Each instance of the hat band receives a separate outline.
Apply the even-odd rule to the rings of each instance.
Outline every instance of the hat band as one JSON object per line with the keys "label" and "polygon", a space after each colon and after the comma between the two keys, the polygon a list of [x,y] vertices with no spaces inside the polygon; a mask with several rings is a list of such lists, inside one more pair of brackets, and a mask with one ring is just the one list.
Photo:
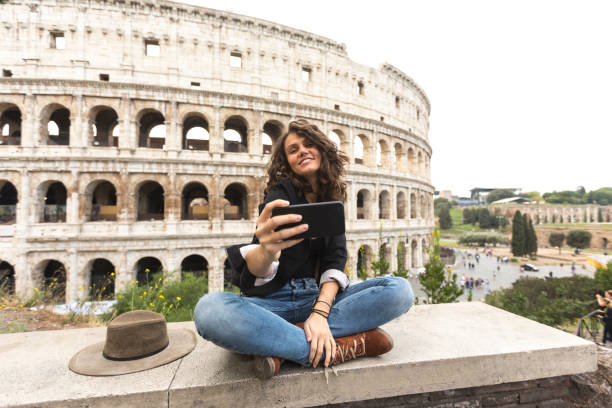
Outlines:
{"label": "hat band", "polygon": [[125,361],[136,360],[152,356],[164,350],[169,344],[169,340],[166,344],[159,349],[145,354],[133,357],[125,357],[121,358],[117,357],[112,357],[103,352],[102,353],[104,358],[114,361]]}

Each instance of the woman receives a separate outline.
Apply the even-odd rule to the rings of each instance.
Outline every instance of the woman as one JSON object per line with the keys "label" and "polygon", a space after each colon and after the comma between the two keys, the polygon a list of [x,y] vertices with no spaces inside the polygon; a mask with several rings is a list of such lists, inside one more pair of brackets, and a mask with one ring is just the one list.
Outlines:
{"label": "woman", "polygon": [[350,286],[344,270],[347,259],[345,235],[305,240],[291,238],[309,227],[303,224],[275,232],[279,225],[300,222],[300,216],[293,214],[271,217],[273,207],[346,199],[346,184],[343,178],[347,158],[315,125],[301,119],[290,123],[288,131],[276,143],[267,169],[268,177],[264,202],[261,206],[255,235],[251,244],[235,245],[227,249],[228,258],[241,292],[240,296],[233,293],[211,293],[203,296],[195,308],[194,319],[199,335],[222,347],[239,353],[255,355],[255,369],[260,377],[269,378],[277,373],[283,360],[288,359],[302,365],[315,367],[323,360],[325,367],[357,357],[379,355],[390,350],[393,343],[389,335],[377,327],[403,314],[411,307],[414,298],[409,282],[403,278],[389,277],[372,279]]}

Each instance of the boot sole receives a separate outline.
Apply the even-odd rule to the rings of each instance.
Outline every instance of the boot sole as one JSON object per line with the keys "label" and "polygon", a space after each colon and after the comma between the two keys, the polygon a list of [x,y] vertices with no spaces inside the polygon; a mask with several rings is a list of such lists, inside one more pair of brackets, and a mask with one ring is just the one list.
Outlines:
{"label": "boot sole", "polygon": [[257,377],[261,379],[268,379],[274,376],[275,368],[274,363],[272,359],[261,356],[254,356],[254,366]]}

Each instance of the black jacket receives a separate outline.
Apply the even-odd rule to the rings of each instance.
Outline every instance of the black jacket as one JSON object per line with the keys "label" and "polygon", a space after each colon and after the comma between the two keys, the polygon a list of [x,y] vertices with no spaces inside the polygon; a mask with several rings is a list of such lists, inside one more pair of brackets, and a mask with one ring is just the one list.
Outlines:
{"label": "black jacket", "polygon": [[[306,239],[295,245],[282,251],[276,276],[269,282],[263,285],[255,287],[254,284],[256,277],[249,272],[246,262],[240,252],[240,248],[249,244],[240,244],[231,246],[226,249],[229,263],[232,269],[232,283],[240,287],[241,293],[245,296],[265,296],[277,291],[291,279],[301,277],[315,277],[319,282],[320,274],[330,269],[344,271],[347,258],[345,234],[340,235],[313,240]],[[264,203],[259,206],[259,214],[266,204],[277,199],[287,200],[291,205],[308,203],[303,194],[299,193],[290,181],[285,179],[274,185],[265,196]],[[320,261],[319,274],[316,270],[317,257]],[[251,243],[258,244],[258,240],[255,235]]]}

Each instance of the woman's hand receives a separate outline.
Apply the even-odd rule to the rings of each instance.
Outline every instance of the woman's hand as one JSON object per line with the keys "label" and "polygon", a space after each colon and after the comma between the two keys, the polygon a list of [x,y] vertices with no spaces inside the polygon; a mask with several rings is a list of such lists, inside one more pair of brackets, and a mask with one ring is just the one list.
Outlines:
{"label": "woman's hand", "polygon": [[256,235],[263,251],[264,258],[271,262],[280,258],[280,251],[296,244],[304,239],[287,240],[292,236],[305,231],[308,229],[308,225],[304,224],[298,225],[294,227],[278,231],[274,230],[282,225],[301,221],[301,215],[295,214],[289,214],[272,217],[272,209],[276,207],[285,207],[289,205],[288,201],[279,199],[268,203],[264,208],[257,221]]}
{"label": "woman's hand", "polygon": [[316,368],[323,354],[325,350],[325,367],[328,367],[331,361],[335,358],[336,348],[336,344],[329,327],[327,320],[323,317],[313,312],[304,324],[304,329],[307,341],[310,342],[310,349],[309,362]]}

